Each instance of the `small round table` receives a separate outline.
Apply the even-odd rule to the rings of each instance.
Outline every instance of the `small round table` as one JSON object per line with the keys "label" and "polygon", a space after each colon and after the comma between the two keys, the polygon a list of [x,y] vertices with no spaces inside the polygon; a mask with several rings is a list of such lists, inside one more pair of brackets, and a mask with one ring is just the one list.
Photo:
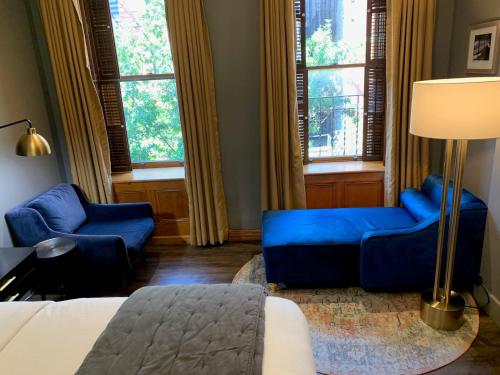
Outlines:
{"label": "small round table", "polygon": [[51,290],[55,284],[56,288],[65,299],[69,295],[69,290],[68,286],[73,282],[72,278],[75,268],[75,259],[78,254],[76,241],[72,239],[64,237],[58,237],[43,241],[35,245],[41,276],[41,293],[42,299],[45,299],[46,292]]}

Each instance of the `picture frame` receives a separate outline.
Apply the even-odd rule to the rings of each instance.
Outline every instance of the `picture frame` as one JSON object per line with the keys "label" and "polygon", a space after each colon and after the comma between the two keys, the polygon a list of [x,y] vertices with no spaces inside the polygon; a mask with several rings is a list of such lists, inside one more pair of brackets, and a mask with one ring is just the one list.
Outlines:
{"label": "picture frame", "polygon": [[471,74],[480,74],[493,75],[497,73],[498,69],[498,64],[500,49],[500,20],[495,20],[471,25],[469,29],[468,50],[466,66],[466,73]]}

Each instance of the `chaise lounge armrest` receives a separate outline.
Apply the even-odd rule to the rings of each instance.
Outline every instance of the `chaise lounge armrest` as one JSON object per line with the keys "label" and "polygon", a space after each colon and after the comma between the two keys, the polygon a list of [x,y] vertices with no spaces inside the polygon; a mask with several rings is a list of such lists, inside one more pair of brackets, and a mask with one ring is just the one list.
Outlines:
{"label": "chaise lounge armrest", "polygon": [[360,282],[362,287],[367,290],[373,291],[393,289],[394,284],[402,290],[418,289],[426,280],[432,279],[435,261],[435,244],[437,240],[437,230],[439,215],[435,215],[424,221],[411,227],[396,229],[367,231],[362,237],[360,249]]}
{"label": "chaise lounge armrest", "polygon": [[88,203],[83,205],[89,221],[105,221],[126,220],[148,218],[153,218],[153,211],[151,205],[148,203],[139,203],[117,204],[92,204]]}
{"label": "chaise lounge armrest", "polygon": [[[439,221],[439,212],[414,226],[397,229],[368,231],[362,237],[360,249],[360,283],[363,288],[371,291],[386,290],[419,290],[430,287],[429,281],[434,279],[436,259],[436,249]],[[484,233],[486,207],[481,203],[463,203],[461,212],[455,269],[460,278],[455,280],[459,283],[458,288],[471,288],[476,280],[474,275],[478,275],[481,258],[481,252],[475,249],[482,249],[482,233]]]}

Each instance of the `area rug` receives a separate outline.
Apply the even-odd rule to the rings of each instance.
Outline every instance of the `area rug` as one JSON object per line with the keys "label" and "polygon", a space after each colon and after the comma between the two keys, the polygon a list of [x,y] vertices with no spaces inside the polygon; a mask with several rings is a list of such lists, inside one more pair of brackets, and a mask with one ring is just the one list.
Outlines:
{"label": "area rug", "polygon": [[[402,375],[423,374],[444,366],[454,361],[469,349],[477,335],[479,327],[479,315],[476,309],[466,308],[465,324],[459,330],[452,332],[436,331],[426,325],[419,318],[420,295],[415,293],[369,293],[360,288],[345,288],[341,289],[294,289],[277,291],[274,295],[292,300],[300,306],[309,323],[313,350],[318,373],[333,375],[395,374]],[[263,260],[262,255],[257,255],[241,269],[235,277],[232,283],[256,283],[266,286]],[[470,303],[474,303],[471,296],[467,296]]]}

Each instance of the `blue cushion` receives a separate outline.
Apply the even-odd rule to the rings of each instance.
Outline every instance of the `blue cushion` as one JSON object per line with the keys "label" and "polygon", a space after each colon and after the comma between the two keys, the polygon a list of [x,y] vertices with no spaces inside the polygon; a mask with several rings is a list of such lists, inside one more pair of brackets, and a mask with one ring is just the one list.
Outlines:
{"label": "blue cushion", "polygon": [[[440,207],[441,203],[442,194],[443,178],[442,176],[433,174],[427,177],[424,182],[422,188],[422,192],[432,200],[436,205]],[[482,201],[478,198],[463,188],[461,199],[461,205],[477,202],[482,203]],[[451,181],[448,189],[447,202],[448,206],[451,206],[452,202],[453,186]]]}
{"label": "blue cushion", "polygon": [[320,209],[277,211],[266,211],[263,216],[262,229],[263,236],[261,244],[265,247],[296,245],[352,244],[359,244],[363,235],[367,231],[377,229],[393,229],[411,226],[417,223],[414,217],[402,208],[358,208],[354,209]]}
{"label": "blue cushion", "polygon": [[27,206],[38,211],[52,230],[64,233],[72,233],[80,227],[87,219],[86,214],[76,193],[71,185],[67,184],[62,184],[53,188],[31,201]]}
{"label": "blue cushion", "polygon": [[76,233],[84,235],[112,235],[122,237],[124,241],[130,256],[134,258],[142,249],[151,236],[154,230],[154,221],[150,218],[142,218],[138,219],[134,219],[117,221],[100,221],[90,222],[82,226]]}
{"label": "blue cushion", "polygon": [[440,208],[431,200],[428,197],[418,190],[413,188],[409,188],[402,192],[400,199],[403,205],[411,214],[417,221],[422,221],[439,212]]}

